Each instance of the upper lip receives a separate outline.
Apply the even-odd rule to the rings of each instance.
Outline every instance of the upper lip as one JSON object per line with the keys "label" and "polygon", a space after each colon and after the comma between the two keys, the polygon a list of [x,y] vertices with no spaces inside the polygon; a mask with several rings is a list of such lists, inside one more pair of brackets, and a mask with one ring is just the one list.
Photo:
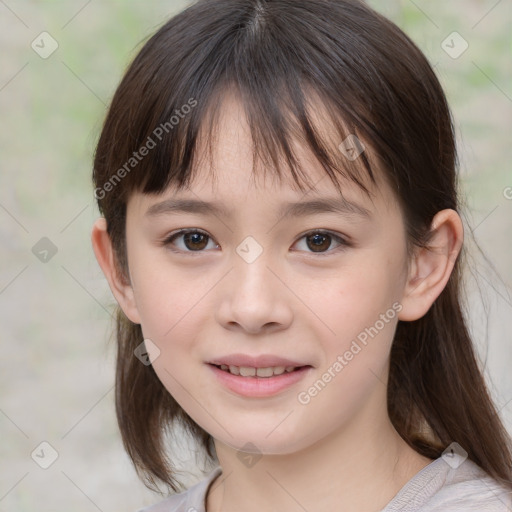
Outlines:
{"label": "upper lip", "polygon": [[231,365],[239,367],[251,367],[258,368],[277,367],[281,366],[288,367],[295,367],[310,366],[310,365],[286,358],[280,357],[275,355],[265,354],[257,356],[251,356],[243,354],[233,354],[216,358],[208,361],[209,364],[218,365]]}

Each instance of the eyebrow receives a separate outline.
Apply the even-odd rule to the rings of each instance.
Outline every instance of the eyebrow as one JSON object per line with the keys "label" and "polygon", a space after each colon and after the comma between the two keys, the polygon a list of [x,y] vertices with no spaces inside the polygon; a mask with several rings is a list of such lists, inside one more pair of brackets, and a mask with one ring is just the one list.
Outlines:
{"label": "eyebrow", "polygon": [[[372,215],[369,210],[358,204],[340,196],[338,197],[328,197],[320,198],[308,201],[296,202],[289,202],[282,204],[278,212],[278,217],[286,218],[292,216],[303,217],[316,214],[329,213],[335,213],[347,216],[358,216],[370,219]],[[202,215],[213,214],[220,217],[229,218],[233,217],[233,211],[226,208],[225,203],[215,202],[209,202],[193,199],[169,199],[152,205],[146,212],[144,216],[151,217],[168,214],[185,213],[203,214]]]}

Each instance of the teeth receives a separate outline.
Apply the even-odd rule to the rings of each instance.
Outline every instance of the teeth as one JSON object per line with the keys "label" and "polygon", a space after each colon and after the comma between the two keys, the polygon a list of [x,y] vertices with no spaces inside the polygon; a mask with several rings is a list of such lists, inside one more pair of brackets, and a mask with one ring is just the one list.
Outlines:
{"label": "teeth", "polygon": [[249,367],[238,367],[233,365],[229,365],[221,364],[220,367],[222,370],[227,371],[235,375],[239,375],[245,377],[252,377],[256,376],[260,377],[265,378],[271,377],[276,375],[280,375],[286,372],[289,373],[293,371],[296,367],[291,366],[287,367],[282,366],[272,367],[259,368]]}
{"label": "teeth", "polygon": [[271,367],[267,367],[269,368],[258,368],[256,371],[256,375],[259,377],[270,377],[274,375],[274,369]]}
{"label": "teeth", "polygon": [[239,374],[244,377],[255,376],[256,374],[256,368],[252,367],[240,367],[239,370]]}

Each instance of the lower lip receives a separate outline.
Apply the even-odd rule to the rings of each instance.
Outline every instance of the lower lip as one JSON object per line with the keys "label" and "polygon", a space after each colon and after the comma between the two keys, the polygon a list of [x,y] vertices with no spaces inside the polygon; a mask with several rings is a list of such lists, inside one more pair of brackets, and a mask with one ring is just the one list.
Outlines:
{"label": "lower lip", "polygon": [[238,394],[249,397],[266,397],[275,395],[303,379],[313,367],[307,366],[291,372],[284,372],[283,374],[271,377],[244,377],[235,375],[221,369],[211,364],[208,364],[218,379],[228,388]]}

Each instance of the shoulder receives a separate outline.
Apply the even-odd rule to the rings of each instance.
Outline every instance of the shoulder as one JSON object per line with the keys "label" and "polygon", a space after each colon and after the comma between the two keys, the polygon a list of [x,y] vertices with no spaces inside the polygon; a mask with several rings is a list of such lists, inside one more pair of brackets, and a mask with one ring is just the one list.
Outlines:
{"label": "shoulder", "polygon": [[213,482],[222,472],[221,467],[217,466],[205,478],[194,485],[187,490],[181,493],[175,494],[158,503],[137,511],[138,512],[205,512],[205,499],[208,488]]}
{"label": "shoulder", "polygon": [[445,511],[449,510],[460,511],[484,510],[490,512],[512,512],[512,502],[511,493],[474,463],[468,459],[458,468],[450,468],[447,473],[445,483],[432,500],[437,509]]}
{"label": "shoulder", "polygon": [[441,457],[427,466],[408,482],[382,512],[480,512],[484,510],[488,512],[512,512],[512,494],[468,458],[459,467],[452,467]]}

